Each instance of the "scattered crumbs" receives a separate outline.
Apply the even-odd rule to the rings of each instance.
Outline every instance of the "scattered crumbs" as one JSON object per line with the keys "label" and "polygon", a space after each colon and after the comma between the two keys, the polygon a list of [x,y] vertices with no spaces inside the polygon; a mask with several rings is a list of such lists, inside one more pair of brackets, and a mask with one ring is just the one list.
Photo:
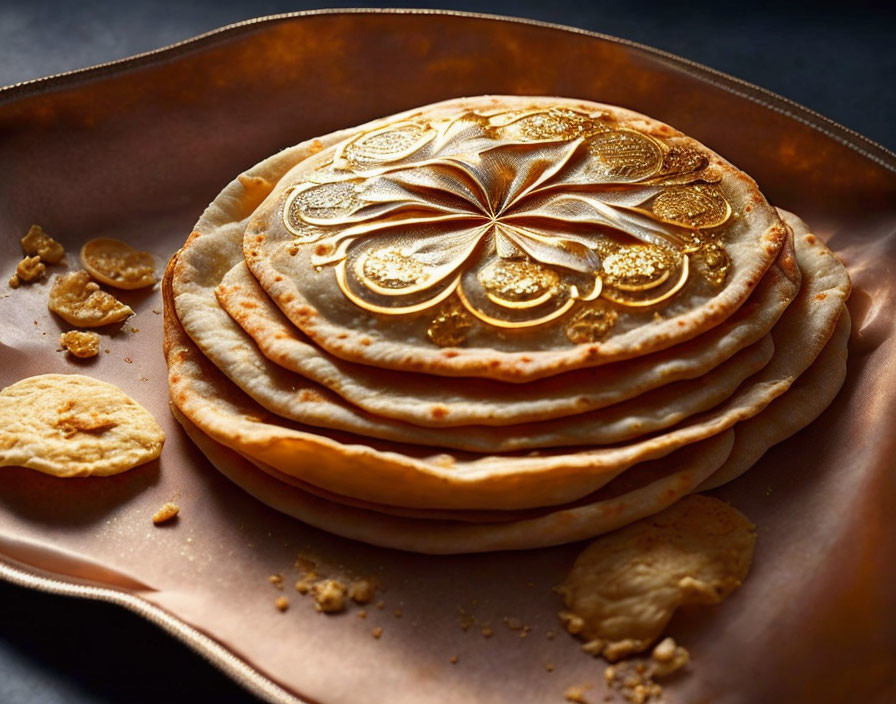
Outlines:
{"label": "scattered crumbs", "polygon": [[358,612],[358,617],[361,619],[366,619],[367,615],[367,610],[363,609]]}
{"label": "scattered crumbs", "polygon": [[312,587],[318,578],[317,572],[311,571],[307,573],[299,580],[295,584],[295,590],[304,595],[309,593]]}
{"label": "scattered crumbs", "polygon": [[276,588],[282,590],[284,583],[284,576],[281,574],[274,574],[269,576],[268,581]]}
{"label": "scattered crumbs", "polygon": [[773,492],[773,488],[770,485],[766,488],[765,493],[766,496],[771,496]]}
{"label": "scattered crumbs", "polygon": [[346,591],[345,585],[340,580],[329,578],[315,583],[312,588],[312,592],[315,599],[315,609],[320,612],[327,613],[336,613],[344,611],[345,607],[345,602],[344,598]]}
{"label": "scattered crumbs", "polygon": [[546,638],[549,640],[553,640],[556,636],[556,633],[553,631],[548,631],[546,634]]}
{"label": "scattered crumbs", "polygon": [[124,362],[129,364],[133,363],[133,360],[129,357],[125,357],[124,360]]}
{"label": "scattered crumbs", "polygon": [[555,665],[551,662],[545,662],[544,665],[544,669],[549,673],[554,671],[555,669]]}
{"label": "scattered crumbs", "polygon": [[[188,537],[186,540],[187,543],[191,543],[193,542],[193,538],[192,537]],[[251,544],[250,547],[253,547]]]}
{"label": "scattered crumbs", "polygon": [[476,606],[478,605],[478,599],[472,599],[471,601],[471,605],[475,607]]}
{"label": "scattered crumbs", "polygon": [[376,603],[376,608],[380,610],[381,610],[385,608],[385,602],[381,600]]}
{"label": "scattered crumbs", "polygon": [[475,618],[467,612],[462,607],[458,607],[460,615],[458,620],[458,624],[462,630],[466,631],[476,623]]}
{"label": "scattered crumbs", "polygon": [[526,586],[530,588],[533,588],[535,585],[534,581],[527,581]]}
{"label": "scattered crumbs", "polygon": [[105,349],[103,350],[105,354],[109,354],[110,353],[110,349]]}
{"label": "scattered crumbs", "polygon": [[483,626],[480,631],[482,635],[486,638],[490,638],[493,634],[493,632],[492,628],[488,626]]}
{"label": "scattered crumbs", "polygon": [[394,617],[398,618],[402,617],[403,613],[401,609],[399,608],[400,609],[396,609],[393,613]]}
{"label": "scattered crumbs", "polygon": [[524,627],[522,622],[518,618],[512,617],[504,617],[503,620],[504,624],[511,630],[520,630]]}
{"label": "scattered crumbs", "polygon": [[152,309],[152,313],[156,315],[160,315],[161,313],[162,312],[158,309],[154,309],[156,308]]}
{"label": "scattered crumbs", "polygon": [[370,579],[357,579],[350,583],[348,592],[351,599],[358,604],[367,604],[372,600],[375,590],[375,585]]}
{"label": "scattered crumbs", "polygon": [[452,664],[457,664],[459,660],[459,659],[458,655],[453,655],[449,657],[449,662]]}
{"label": "scattered crumbs", "polygon": [[382,635],[383,631],[383,627],[375,627],[371,632],[372,637],[376,639],[379,639]]}
{"label": "scattered crumbs", "polygon": [[130,330],[131,333],[138,333],[139,331],[139,329],[135,327],[131,327]]}
{"label": "scattered crumbs", "polygon": [[[168,522],[178,516],[179,512],[179,506],[172,502],[167,502],[153,514],[152,519],[153,524],[158,525]],[[190,542],[191,538],[187,540]]]}
{"label": "scattered crumbs", "polygon": [[289,601],[285,596],[281,596],[276,599],[274,603],[276,608],[281,612],[285,612],[289,607]]}
{"label": "scattered crumbs", "polygon": [[578,685],[575,685],[568,687],[564,693],[564,697],[567,701],[576,703],[577,704],[587,704],[587,700],[585,697],[586,686]]}

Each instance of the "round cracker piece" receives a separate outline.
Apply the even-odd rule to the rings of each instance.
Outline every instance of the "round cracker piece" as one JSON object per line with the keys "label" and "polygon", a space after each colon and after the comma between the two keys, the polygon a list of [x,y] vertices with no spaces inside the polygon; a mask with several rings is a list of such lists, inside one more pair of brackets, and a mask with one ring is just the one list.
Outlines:
{"label": "round cracker piece", "polygon": [[135,313],[130,307],[122,303],[110,294],[100,289],[98,284],[92,280],[86,271],[76,271],[55,277],[48,301],[48,308],[72,325],[83,327],[98,327],[122,321]]}
{"label": "round cracker piece", "polygon": [[[382,368],[452,376],[474,376],[520,382],[655,352],[691,338],[717,325],[742,304],[775,258],[787,230],[751,179],[692,139],[655,120],[617,107],[558,98],[483,96],[439,103],[359,127],[338,143],[298,162],[253,215],[243,239],[247,266],[287,317],[317,344],[340,358]],[[685,167],[672,156],[684,150],[698,154],[700,167]]]}
{"label": "round cracker piece", "polygon": [[107,285],[127,290],[131,290],[148,287],[156,283],[155,263],[150,253],[137,250],[126,243],[112,238],[95,238],[84,244],[80,252],[80,260],[85,270],[97,280]]}
{"label": "round cracker piece", "polygon": [[45,374],[24,379],[0,391],[0,466],[24,466],[58,477],[106,476],[122,472],[157,458],[161,451],[165,437],[163,430],[148,411],[113,385],[83,375]]}

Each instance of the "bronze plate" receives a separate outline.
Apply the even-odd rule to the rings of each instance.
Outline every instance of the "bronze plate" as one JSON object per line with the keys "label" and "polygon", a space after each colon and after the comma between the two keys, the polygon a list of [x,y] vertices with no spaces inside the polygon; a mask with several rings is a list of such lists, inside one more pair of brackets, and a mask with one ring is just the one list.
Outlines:
{"label": "bronze plate", "polygon": [[[896,363],[893,304],[896,290],[896,155],[814,113],[755,87],[661,52],[591,33],[532,22],[446,12],[338,11],[275,17],[233,26],[156,53],[0,90],[0,158],[4,185],[0,198],[4,277],[20,255],[18,239],[34,221],[66,245],[72,263],[83,240],[98,236],[118,236],[165,259],[181,244],[204,207],[235,174],[273,152],[303,139],[436,100],[483,93],[556,94],[618,104],[663,119],[711,147],[756,178],[771,201],[797,213],[845,259],[855,283],[849,377],[842,394],[816,424],[768,454],[747,476],[719,491],[760,527],[756,561],[744,586],[720,607],[679,613],[668,630],[693,653],[691,672],[666,686],[668,702],[889,701],[896,697],[896,535],[892,522]],[[211,469],[168,414],[158,291],[122,295],[138,312],[92,362],[71,362],[55,350],[61,323],[46,311],[47,283],[5,292],[0,299],[1,386],[36,373],[77,371],[116,383],[150,409],[169,434],[161,460],[114,478],[62,481],[18,469],[4,469],[0,483],[0,576],[32,587],[121,603],[161,625],[269,701],[514,702],[560,701],[568,685],[591,683],[593,700],[602,699],[602,664],[579,652],[577,642],[560,632],[552,585],[559,583],[581,546],[481,556],[432,558],[366,547],[310,529],[259,504]],[[298,551],[315,551],[361,574],[378,574],[387,588],[385,610],[369,609],[370,617],[322,617],[292,591],[290,611],[278,613],[268,575],[282,572],[290,584]],[[153,529],[149,517],[175,495],[183,510],[176,527]],[[491,639],[457,625],[460,606],[496,631]],[[506,615],[534,627],[525,640],[501,624]],[[375,625],[385,628],[379,641],[369,635]]]}

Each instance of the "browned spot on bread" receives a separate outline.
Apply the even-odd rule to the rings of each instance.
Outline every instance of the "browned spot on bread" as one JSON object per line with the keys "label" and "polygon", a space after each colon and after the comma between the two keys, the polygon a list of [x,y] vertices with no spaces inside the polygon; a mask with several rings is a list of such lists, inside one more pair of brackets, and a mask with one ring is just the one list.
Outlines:
{"label": "browned spot on bread", "polygon": [[825,300],[827,296],[827,294],[825,293],[820,293],[815,296],[816,300]]}
{"label": "browned spot on bread", "polygon": [[280,282],[283,280],[283,276],[282,275],[278,275],[274,277],[274,281],[276,282]]}
{"label": "browned spot on bread", "polygon": [[449,410],[444,406],[440,405],[432,406],[431,413],[432,417],[436,419],[443,419],[449,414]]}
{"label": "browned spot on bread", "polygon": [[453,358],[458,356],[459,354],[460,353],[455,350],[444,350],[443,352],[443,356],[447,358]]}
{"label": "browned spot on bread", "polygon": [[299,398],[301,402],[306,402],[310,403],[317,402],[321,402],[323,398],[322,394],[312,389],[304,389],[299,393]]}
{"label": "browned spot on bread", "polygon": [[372,340],[368,337],[365,337],[361,338],[360,343],[363,346],[369,346],[372,344]]}
{"label": "browned spot on bread", "polygon": [[811,234],[807,234],[809,235],[806,235],[805,240],[807,243],[812,244],[814,245],[817,241],[815,236]]}

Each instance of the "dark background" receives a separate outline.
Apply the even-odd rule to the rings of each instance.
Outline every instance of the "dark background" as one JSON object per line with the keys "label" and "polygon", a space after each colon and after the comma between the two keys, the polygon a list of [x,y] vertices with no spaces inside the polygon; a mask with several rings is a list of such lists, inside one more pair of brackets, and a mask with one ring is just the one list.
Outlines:
{"label": "dark background", "polygon": [[[896,151],[896,8],[895,2],[791,3],[625,0],[525,2],[495,1],[382,4],[378,6],[449,8],[527,17],[574,26],[651,45],[756,84],[802,104]],[[252,702],[256,701],[185,647],[137,617],[116,607],[36,593],[0,582],[0,704],[41,703],[89,704],[107,703]],[[232,0],[163,1],[57,0],[30,2],[0,0],[0,86],[148,51],[233,22],[268,14],[324,7],[340,7],[346,4]]]}

